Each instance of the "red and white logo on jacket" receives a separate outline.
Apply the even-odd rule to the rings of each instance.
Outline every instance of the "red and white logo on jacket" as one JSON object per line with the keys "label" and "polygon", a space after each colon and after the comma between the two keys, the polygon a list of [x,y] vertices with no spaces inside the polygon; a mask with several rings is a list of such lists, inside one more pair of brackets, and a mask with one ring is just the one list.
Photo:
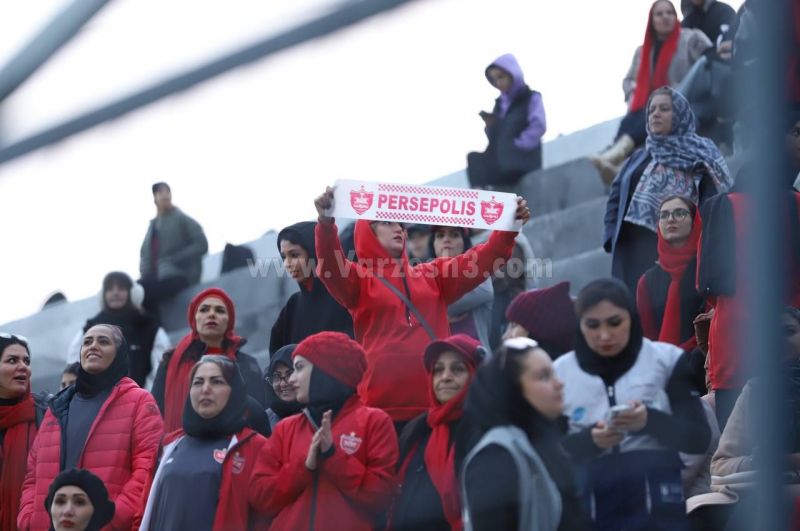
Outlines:
{"label": "red and white logo on jacket", "polygon": [[234,474],[238,474],[242,472],[244,468],[245,464],[245,458],[236,452],[232,459],[232,471]]}
{"label": "red and white logo on jacket", "polygon": [[357,452],[359,448],[362,443],[362,438],[356,436],[355,432],[352,432],[348,435],[344,434],[340,436],[340,447],[343,451],[349,455],[352,455]]}
{"label": "red and white logo on jacket", "polygon": [[227,454],[227,448],[223,449],[215,449],[213,452],[213,457],[218,463],[222,464],[224,461]]}

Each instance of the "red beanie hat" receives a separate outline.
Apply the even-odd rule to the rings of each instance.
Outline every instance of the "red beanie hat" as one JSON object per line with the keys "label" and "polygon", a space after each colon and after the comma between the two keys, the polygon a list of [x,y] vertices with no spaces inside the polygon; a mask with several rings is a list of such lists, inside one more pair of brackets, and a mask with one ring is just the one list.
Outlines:
{"label": "red beanie hat", "polygon": [[301,356],[309,360],[314,366],[352,389],[356,389],[362,379],[367,367],[365,354],[363,349],[360,345],[345,334],[338,332],[322,332],[310,336],[299,343],[292,354],[293,359],[297,356]]}
{"label": "red beanie hat", "polygon": [[569,294],[570,282],[562,282],[550,287],[527,291],[516,296],[506,310],[506,316],[509,321],[517,323],[527,329],[531,338],[548,343],[562,352],[567,352],[573,349],[577,327],[577,321],[572,300]]}
{"label": "red beanie hat", "polygon": [[434,366],[439,355],[444,352],[449,351],[455,352],[463,357],[466,363],[476,369],[486,357],[486,351],[479,341],[465,334],[457,334],[443,339],[434,341],[428,345],[424,353],[424,364],[426,369],[430,374]]}

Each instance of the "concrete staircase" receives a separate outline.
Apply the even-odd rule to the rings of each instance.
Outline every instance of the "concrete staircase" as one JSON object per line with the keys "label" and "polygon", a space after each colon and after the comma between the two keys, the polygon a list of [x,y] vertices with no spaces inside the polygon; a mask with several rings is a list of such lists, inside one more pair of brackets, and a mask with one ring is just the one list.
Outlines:
{"label": "concrete staircase", "polygon": [[[544,287],[565,280],[570,281],[573,294],[589,281],[610,273],[610,257],[601,250],[606,192],[598,174],[584,157],[603,148],[616,131],[617,119],[546,143],[544,147],[544,168],[528,175],[518,184],[517,193],[528,199],[534,217],[524,230],[543,269],[537,285]],[[163,325],[175,345],[188,331],[186,309],[192,297],[207,286],[218,286],[230,293],[237,306],[236,332],[249,340],[244,350],[254,355],[263,367],[267,362],[267,348],[270,329],[285,301],[298,287],[283,271],[277,250],[275,231],[269,231],[259,239],[245,244],[253,249],[256,260],[255,266],[220,275],[221,253],[205,257],[201,284],[187,289],[161,308]],[[99,311],[100,306],[98,296],[54,306],[26,318],[0,325],[0,329],[28,336],[31,347],[34,390],[57,390],[69,342],[87,319]],[[434,185],[467,187],[466,173],[462,171],[431,181]]]}

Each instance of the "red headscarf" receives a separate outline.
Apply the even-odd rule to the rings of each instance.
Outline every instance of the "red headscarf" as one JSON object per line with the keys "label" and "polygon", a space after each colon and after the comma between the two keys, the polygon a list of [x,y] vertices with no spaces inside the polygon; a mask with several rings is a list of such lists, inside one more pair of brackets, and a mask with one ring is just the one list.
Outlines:
{"label": "red headscarf", "polygon": [[229,295],[223,290],[219,288],[207,288],[194,297],[189,305],[187,317],[191,330],[177,345],[167,367],[165,388],[164,413],[165,432],[168,433],[182,427],[182,419],[184,406],[189,389],[189,375],[193,366],[197,360],[190,355],[186,355],[188,348],[195,342],[201,340],[197,331],[195,316],[198,308],[203,301],[210,297],[216,297],[222,300],[227,309],[229,319],[223,341],[224,355],[235,361],[237,351],[242,341],[241,337],[237,336],[234,331],[235,319],[235,306]]}
{"label": "red headscarf", "polygon": [[[428,474],[441,499],[444,514],[453,531],[462,531],[460,491],[455,463],[455,448],[450,443],[450,424],[461,418],[468,389],[480,362],[479,350],[481,346],[478,341],[462,334],[459,334],[432,344],[426,350],[425,359],[434,361],[425,365],[430,376],[429,399],[431,406],[427,416],[427,422],[432,431],[425,449],[424,460]],[[452,347],[445,349],[460,355],[465,363],[469,372],[468,384],[459,393],[444,404],[437,400],[433,386],[433,370],[436,360],[447,344]],[[432,356],[430,351],[438,345],[439,354]]]}
{"label": "red headscarf", "polygon": [[[658,249],[659,263],[664,271],[670,275],[671,281],[668,289],[665,307],[658,340],[676,345],[681,345],[681,297],[680,288],[683,276],[689,263],[697,256],[697,250],[702,230],[702,222],[698,212],[694,217],[692,230],[686,243],[678,248],[672,247],[662,236],[660,226],[658,233]],[[695,274],[695,271],[690,271],[690,274]]]}
{"label": "red headscarf", "polygon": [[655,6],[663,0],[657,0],[651,7],[648,17],[647,29],[641,51],[640,62],[636,77],[636,86],[630,102],[630,112],[635,112],[645,107],[652,90],[669,84],[668,72],[674,55],[677,50],[681,30],[681,26],[677,19],[674,29],[664,42],[659,53],[654,70],[651,64],[653,48],[656,37],[652,22]]}
{"label": "red headscarf", "polygon": [[16,529],[16,523],[22,486],[26,471],[27,456],[36,434],[35,408],[33,399],[29,393],[21,401],[14,405],[0,407],[0,430],[5,430],[0,465],[0,529],[6,530]]}

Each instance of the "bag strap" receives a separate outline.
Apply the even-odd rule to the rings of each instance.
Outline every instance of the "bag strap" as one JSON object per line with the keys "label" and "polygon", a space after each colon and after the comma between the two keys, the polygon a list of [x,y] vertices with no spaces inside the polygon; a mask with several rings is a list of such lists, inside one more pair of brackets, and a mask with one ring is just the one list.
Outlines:
{"label": "bag strap", "polygon": [[432,341],[438,339],[433,329],[418,309],[409,299],[408,297],[386,279],[377,275],[376,278],[401,300],[406,306],[411,313],[415,316]]}

